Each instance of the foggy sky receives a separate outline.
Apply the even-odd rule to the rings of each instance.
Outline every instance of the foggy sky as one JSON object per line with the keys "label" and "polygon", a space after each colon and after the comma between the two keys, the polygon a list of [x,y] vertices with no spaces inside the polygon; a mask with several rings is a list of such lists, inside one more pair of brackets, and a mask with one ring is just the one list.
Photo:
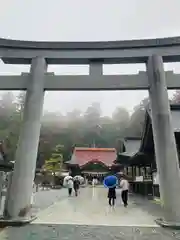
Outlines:
{"label": "foggy sky", "polygon": [[[175,36],[180,36],[180,13],[179,15],[180,4],[180,0],[110,0],[30,0],[1,0],[0,13],[0,37],[24,40],[51,41],[87,41],[110,40],[119,40],[141,38],[149,38]],[[103,92],[47,92],[45,99],[44,109],[51,111],[59,111],[65,113],[75,108],[77,108],[83,111],[94,101],[100,102],[103,110],[103,115],[110,115],[116,106],[124,106],[130,111],[145,97],[149,94],[145,91],[127,91]],[[104,74],[130,73],[134,73],[140,70],[145,70],[145,66],[141,63],[136,65],[124,65],[104,66]],[[57,74],[88,74],[88,66],[50,66],[47,71],[53,71]],[[18,74],[24,71],[29,71],[29,66],[13,66],[0,63],[0,74]],[[175,64],[165,64],[165,70],[175,70],[175,72],[180,72],[180,63]]]}

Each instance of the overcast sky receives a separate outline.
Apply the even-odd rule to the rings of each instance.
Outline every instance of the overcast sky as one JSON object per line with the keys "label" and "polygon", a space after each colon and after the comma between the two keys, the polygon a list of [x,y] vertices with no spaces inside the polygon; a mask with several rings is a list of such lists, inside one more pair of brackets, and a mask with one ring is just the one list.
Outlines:
{"label": "overcast sky", "polygon": [[[150,38],[174,36],[180,36],[180,16],[179,12],[180,6],[180,0],[84,0],[1,0],[0,4],[0,37],[25,40],[72,41],[122,40],[126,39],[143,38]],[[46,92],[44,109],[51,111],[60,111],[63,113],[70,111],[75,107],[83,111],[94,101],[100,102],[103,110],[103,115],[110,115],[117,106],[124,106],[130,111],[145,97],[149,94],[145,91],[128,91],[106,92]],[[136,65],[124,65],[104,66],[104,74],[130,73],[134,73],[145,69],[144,65],[138,64]],[[88,70],[88,66],[50,66],[47,71],[53,71],[57,74],[87,74]],[[18,74],[22,71],[29,71],[29,66],[13,66],[0,63],[0,74]],[[166,70],[173,70],[180,73],[180,63],[175,64],[165,64]]]}

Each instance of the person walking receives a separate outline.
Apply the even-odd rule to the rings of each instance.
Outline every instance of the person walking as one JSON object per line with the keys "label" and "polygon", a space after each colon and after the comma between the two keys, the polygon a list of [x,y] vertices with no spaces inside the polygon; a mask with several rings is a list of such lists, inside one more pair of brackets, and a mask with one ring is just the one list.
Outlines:
{"label": "person walking", "polygon": [[129,184],[127,180],[123,177],[121,177],[120,186],[122,190],[121,195],[122,200],[125,208],[126,207],[128,206],[128,198]]}
{"label": "person walking", "polygon": [[95,187],[95,178],[93,178],[92,181],[92,187]]}
{"label": "person walking", "polygon": [[34,181],[33,184],[33,185],[31,199],[31,208],[34,204],[34,200],[36,191],[36,186]]}
{"label": "person walking", "polygon": [[116,187],[112,187],[114,188],[109,188],[108,193],[109,204],[110,206],[114,206],[115,205],[116,193]]}
{"label": "person walking", "polygon": [[75,192],[75,196],[78,196],[79,186],[80,188],[80,181],[77,179],[75,179],[73,183],[73,187]]}
{"label": "person walking", "polygon": [[67,183],[68,191],[69,196],[73,195],[72,194],[73,184],[73,180],[71,179],[69,179]]}

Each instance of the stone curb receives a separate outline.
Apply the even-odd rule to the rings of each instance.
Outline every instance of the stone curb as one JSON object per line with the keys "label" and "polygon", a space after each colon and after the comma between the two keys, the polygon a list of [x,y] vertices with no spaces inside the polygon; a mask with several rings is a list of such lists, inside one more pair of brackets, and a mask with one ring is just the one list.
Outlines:
{"label": "stone curb", "polygon": [[177,229],[175,230],[180,230],[180,223],[172,222],[168,222],[162,219],[156,219],[155,222],[162,227],[166,228]]}
{"label": "stone curb", "polygon": [[16,227],[25,225],[30,223],[36,219],[38,218],[35,216],[31,216],[33,217],[25,218],[9,219],[5,219],[1,218],[0,221],[0,228],[3,228],[9,226],[16,226]]}

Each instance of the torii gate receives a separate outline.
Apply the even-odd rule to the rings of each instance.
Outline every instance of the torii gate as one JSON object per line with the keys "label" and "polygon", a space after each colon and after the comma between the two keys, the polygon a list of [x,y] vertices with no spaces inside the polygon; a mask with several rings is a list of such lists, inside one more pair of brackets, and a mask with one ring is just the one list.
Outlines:
{"label": "torii gate", "polygon": [[[180,75],[173,74],[173,72],[164,72],[163,62],[173,62],[180,61],[180,37],[175,38],[155,39],[124,41],[106,42],[35,42],[0,39],[0,56],[4,63],[9,64],[31,64],[30,74],[25,73],[20,76],[0,76],[0,89],[5,90],[27,90],[25,103],[24,116],[15,159],[15,167],[10,192],[10,196],[8,204],[8,212],[11,218],[17,218],[20,212],[30,204],[32,189],[32,184],[34,177],[40,130],[40,122],[44,98],[44,90],[115,90],[148,89],[152,112],[152,121],[157,165],[160,178],[160,193],[164,203],[165,215],[165,221],[171,222],[180,223],[180,177],[179,166],[174,134],[172,128],[167,89],[176,89],[180,88]],[[88,76],[57,76],[52,73],[46,73],[47,64],[89,64],[90,70]],[[141,72],[135,75],[103,75],[102,64],[145,63],[147,72]]]}

